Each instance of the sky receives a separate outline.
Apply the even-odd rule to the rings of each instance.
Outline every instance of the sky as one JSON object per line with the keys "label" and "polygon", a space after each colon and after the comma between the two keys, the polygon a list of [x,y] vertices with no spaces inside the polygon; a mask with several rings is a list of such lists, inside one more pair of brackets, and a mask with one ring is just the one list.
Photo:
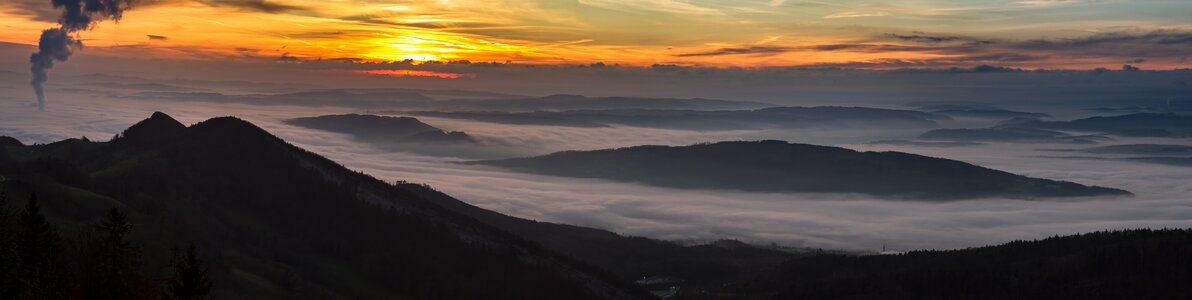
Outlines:
{"label": "sky", "polygon": [[[477,206],[520,217],[607,229],[620,233],[673,240],[741,239],[751,242],[861,250],[955,248],[1105,229],[1192,226],[1190,168],[1107,159],[1093,161],[1055,157],[1054,145],[993,144],[960,148],[872,145],[871,140],[912,139],[922,132],[816,130],[695,132],[625,127],[583,129],[541,126],[507,126],[468,121],[426,118],[431,125],[513,145],[518,155],[651,144],[681,145],[729,140],[777,139],[866,150],[894,150],[960,160],[1025,175],[1121,188],[1137,193],[1137,197],[1034,201],[987,199],[938,203],[892,201],[851,195],[775,194],[672,189],[606,181],[519,174],[451,163],[459,159],[425,156],[362,144],[346,136],[293,127],[282,122],[286,118],[370,111],[333,105],[255,105],[233,101],[179,101],[162,92],[216,99],[231,95],[262,95],[339,90],[364,92],[396,88],[419,90],[470,90],[532,97],[559,94],[598,96],[701,98],[760,101],[782,106],[860,106],[918,110],[934,104],[976,105],[1048,113],[1058,120],[1089,117],[1103,108],[1186,108],[1192,97],[1192,1],[1055,0],[1051,1],[940,1],[910,0],[885,3],[861,1],[565,0],[431,0],[111,0],[118,3],[136,2],[129,10],[59,21],[63,13],[47,0],[0,0],[0,136],[14,136],[27,143],[46,143],[81,135],[102,141],[156,111],[166,111],[188,124],[228,114],[248,119],[291,142],[378,178],[426,183]],[[44,53],[40,72],[49,79],[30,88],[30,55]],[[37,46],[45,30],[64,27],[69,37],[53,40],[59,48]],[[1192,145],[1187,139],[1138,140],[1121,138],[1108,144],[1151,143]]]}
{"label": "sky", "polygon": [[[971,1],[911,0],[907,1],[685,0],[456,0],[419,1],[376,0],[139,0],[117,20],[97,21],[89,30],[74,31],[89,55],[175,60],[300,62],[322,60],[369,61],[470,61],[545,65],[602,63],[630,66],[671,65],[713,67],[817,66],[874,69],[968,67],[985,64],[1030,69],[1066,69],[1119,68],[1125,64],[1160,70],[1192,67],[1192,2],[1180,0],[1013,0]],[[0,42],[35,45],[44,29],[55,27],[61,13],[46,0],[7,0],[0,3]]]}

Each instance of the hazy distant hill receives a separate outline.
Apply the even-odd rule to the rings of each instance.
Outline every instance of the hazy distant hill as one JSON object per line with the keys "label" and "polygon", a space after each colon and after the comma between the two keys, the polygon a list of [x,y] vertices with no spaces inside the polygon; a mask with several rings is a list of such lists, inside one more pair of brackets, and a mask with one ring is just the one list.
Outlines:
{"label": "hazy distant hill", "polygon": [[1192,115],[1180,114],[1146,113],[1131,114],[1116,116],[1105,116],[1093,117],[1068,121],[1053,121],[1023,120],[1004,123],[1002,127],[1030,128],[1090,132],[1098,132],[1123,136],[1146,137],[1192,137]]}
{"label": "hazy distant hill", "polygon": [[492,111],[515,112],[544,111],[589,110],[634,109],[664,109],[697,110],[757,109],[776,106],[771,104],[758,102],[706,99],[699,98],[687,99],[662,98],[620,97],[589,97],[578,95],[565,95],[561,94],[532,98],[498,99],[464,99],[436,101],[430,109],[441,111]]}
{"label": "hazy distant hill", "polygon": [[1029,128],[1019,128],[1011,127],[1006,128],[958,129],[937,129],[929,131],[918,136],[919,140],[962,142],[1000,142],[1023,143],[1050,143],[1073,144],[1093,144],[1110,138],[1098,135],[1073,135],[1059,131]]}
{"label": "hazy distant hill", "polygon": [[1148,144],[1128,144],[1124,145],[1117,145],[1096,147],[1085,149],[1082,151],[1092,153],[1136,154],[1141,155],[1192,155],[1192,146],[1178,145]]}
{"label": "hazy distant hill", "polygon": [[538,157],[471,162],[477,164],[501,167],[517,171],[569,177],[599,178],[681,188],[726,189],[772,192],[858,193],[900,198],[937,199],[956,199],[986,197],[1028,198],[1115,195],[1128,195],[1127,191],[1052,180],[1031,178],[951,160],[897,152],[859,152],[842,148],[789,143],[781,141],[725,142],[678,147],[662,146],[643,146],[606,150],[561,152]]}
{"label": "hazy distant hill", "polygon": [[724,130],[802,128],[823,128],[834,129],[888,127],[932,128],[938,126],[935,120],[949,119],[945,116],[915,111],[858,107],[825,107],[776,107],[751,110],[718,110],[714,111],[657,109],[572,110],[556,112],[545,111],[513,113],[501,112],[453,112],[429,111],[409,112],[414,115],[458,119],[464,119],[504,124],[582,127],[606,127],[614,125],[687,130]]}
{"label": "hazy distant hill", "polygon": [[999,119],[1003,120],[1017,118],[1038,118],[1051,117],[1048,114],[1016,111],[1001,109],[946,109],[933,111],[933,113],[947,115],[952,117],[963,118]]}
{"label": "hazy distant hill", "polygon": [[476,142],[464,132],[447,132],[410,117],[393,117],[372,115],[346,114],[344,115],[330,115],[289,119],[284,122],[289,124],[309,128],[334,132],[350,134],[357,138],[369,142],[384,143],[419,142],[467,143]]}
{"label": "hazy distant hill", "polygon": [[1126,145],[1116,145],[1090,148],[1081,150],[1086,153],[1105,154],[1130,155],[1121,159],[1140,162],[1152,163],[1176,166],[1192,166],[1192,146],[1178,145],[1148,144],[1128,144]]}
{"label": "hazy distant hill", "polygon": [[769,291],[782,291],[772,299],[1189,299],[1192,295],[1192,267],[1192,230],[1128,230],[1091,233],[1032,241],[1018,241],[996,246],[944,251],[918,251],[897,255],[852,256],[838,255],[818,255],[793,259],[779,267],[775,272],[749,283],[726,287],[723,292],[730,295],[769,295]]}
{"label": "hazy distant hill", "polygon": [[9,203],[22,203],[30,192],[37,191],[45,209],[68,234],[81,231],[114,205],[128,212],[136,225],[134,238],[144,245],[152,266],[169,256],[162,250],[194,240],[207,252],[220,299],[582,299],[587,298],[628,299],[649,297],[628,282],[645,276],[664,275],[686,279],[691,286],[708,287],[744,280],[793,255],[754,247],[685,246],[642,238],[628,238],[603,230],[518,219],[470,205],[422,185],[385,183],[288,144],[252,124],[235,118],[217,118],[187,127],[160,113],[133,126],[112,142],[95,142],[73,139],[45,145],[26,146],[5,138],[0,150],[0,187],[15,197]]}
{"label": "hazy distant hill", "polygon": [[1090,144],[1110,139],[1107,135],[1131,137],[1168,137],[1175,138],[1192,136],[1192,115],[1147,113],[1139,113],[1106,117],[1093,117],[1068,121],[1043,121],[1035,119],[1014,119],[1005,121],[994,127],[975,129],[938,129],[929,131],[919,136],[918,139],[971,142],[987,141],[996,142],[1039,143],[1063,143]]}
{"label": "hazy distant hill", "polygon": [[268,94],[232,95],[214,92],[178,92],[160,91],[140,92],[126,97],[136,99],[159,99],[175,101],[182,101],[228,103],[239,103],[261,105],[282,105],[328,107],[349,107],[365,109],[390,109],[396,107],[407,107],[432,102],[433,99],[418,93],[406,91],[358,92],[335,90],[296,92],[292,93]]}

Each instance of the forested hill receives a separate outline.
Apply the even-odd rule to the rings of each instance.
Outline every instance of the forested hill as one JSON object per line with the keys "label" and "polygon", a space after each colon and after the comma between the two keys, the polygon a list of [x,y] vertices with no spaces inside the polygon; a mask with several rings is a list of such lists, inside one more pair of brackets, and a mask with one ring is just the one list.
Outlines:
{"label": "forested hill", "polygon": [[321,130],[349,134],[361,140],[372,143],[418,143],[422,142],[441,143],[470,143],[475,142],[473,138],[462,132],[455,131],[451,132],[445,131],[410,117],[393,117],[372,115],[347,114],[343,115],[329,115],[289,119],[284,122],[292,125]]}
{"label": "forested hill", "polygon": [[646,146],[590,151],[566,151],[538,157],[471,162],[533,173],[560,176],[610,179],[679,188],[726,189],[769,192],[857,193],[897,198],[922,199],[956,199],[988,197],[1031,198],[1113,195],[1129,195],[1125,190],[1083,185],[1070,182],[1027,177],[982,167],[958,161],[898,152],[860,152],[843,148],[789,143],[781,141],[759,141],[755,142],[724,142],[675,147],[667,146]]}
{"label": "forested hill", "polygon": [[945,251],[916,251],[904,254],[864,256],[820,255],[798,258],[783,264],[774,273],[760,277],[752,283],[726,288],[733,293],[759,295],[774,291],[782,291],[774,299],[1188,299],[1192,296],[1192,245],[1192,230],[1137,230],[1098,232],[1033,241],[1017,241],[997,246]]}
{"label": "forested hill", "polygon": [[505,231],[450,210],[412,192],[348,170],[338,164],[288,144],[248,122],[234,118],[216,118],[187,127],[159,112],[108,143],[73,139],[45,145],[6,143],[0,148],[0,188],[12,195],[10,203],[22,204],[36,191],[45,210],[66,237],[81,233],[113,207],[126,211],[136,228],[132,237],[146,249],[146,267],[160,267],[171,247],[194,241],[206,254],[216,286],[214,294],[220,299],[617,299],[649,298],[649,294],[624,280]]}

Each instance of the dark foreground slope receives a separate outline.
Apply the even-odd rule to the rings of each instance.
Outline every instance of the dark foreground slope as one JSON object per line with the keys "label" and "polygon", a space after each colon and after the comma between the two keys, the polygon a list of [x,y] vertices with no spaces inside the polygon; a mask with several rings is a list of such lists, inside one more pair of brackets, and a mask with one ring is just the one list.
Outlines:
{"label": "dark foreground slope", "polygon": [[[93,222],[113,205],[129,212],[138,228],[136,239],[145,245],[150,262],[172,246],[194,241],[206,251],[221,299],[579,299],[640,298],[649,296],[629,283],[505,231],[444,208],[429,199],[344,168],[335,163],[295,147],[240,119],[219,117],[186,128],[164,114],[156,114],[111,142],[66,141],[36,146],[7,145],[0,149],[8,156],[0,164],[0,187],[17,196],[37,191],[44,206],[69,235]],[[19,196],[12,203],[25,202]]]}
{"label": "dark foreground slope", "polygon": [[726,142],[678,147],[660,146],[642,146],[609,150],[561,152],[539,157],[472,162],[476,164],[497,166],[514,170],[549,175],[617,180],[680,188],[731,189],[770,192],[814,192],[857,193],[891,197],[929,199],[954,199],[988,197],[1028,198],[1115,195],[1127,195],[1125,190],[1082,185],[1070,182],[1032,178],[977,166],[963,162],[898,152],[860,152],[842,148],[789,143],[780,141]]}
{"label": "dark foreground slope", "polygon": [[1192,230],[1129,230],[1092,233],[1033,241],[1017,241],[998,246],[946,251],[917,251],[899,255],[862,256],[820,255],[798,258],[785,263],[775,273],[760,277],[755,282],[725,289],[736,293],[760,295],[775,290],[781,291],[774,299],[1189,299],[1192,295],[1192,244]]}

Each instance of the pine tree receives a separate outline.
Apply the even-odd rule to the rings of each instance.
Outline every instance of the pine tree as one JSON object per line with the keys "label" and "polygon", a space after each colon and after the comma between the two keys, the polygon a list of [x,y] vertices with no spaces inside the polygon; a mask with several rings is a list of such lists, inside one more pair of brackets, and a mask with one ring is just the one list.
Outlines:
{"label": "pine tree", "polygon": [[26,207],[19,215],[17,237],[17,248],[19,253],[21,264],[18,270],[20,280],[15,299],[64,299],[70,289],[63,260],[63,239],[55,228],[40,211],[40,206],[37,200],[36,194],[32,194]]}
{"label": "pine tree", "polygon": [[0,191],[0,299],[12,299],[16,297],[15,293],[17,288],[18,278],[18,270],[20,263],[19,255],[17,251],[12,228],[12,215],[10,215],[7,206],[8,196],[5,191]]}
{"label": "pine tree", "polygon": [[84,246],[85,255],[82,272],[84,279],[82,283],[86,295],[91,299],[145,299],[148,284],[146,278],[141,272],[141,249],[127,240],[127,235],[132,231],[132,225],[125,214],[113,207],[102,221],[96,224],[96,231],[97,235],[89,239]]}
{"label": "pine tree", "polygon": [[207,275],[207,270],[202,260],[198,256],[195,244],[191,243],[185,252],[175,248],[175,252],[174,259],[172,263],[174,271],[173,275],[166,284],[166,289],[162,298],[170,300],[203,300],[212,299],[208,296],[213,286],[212,282]]}

